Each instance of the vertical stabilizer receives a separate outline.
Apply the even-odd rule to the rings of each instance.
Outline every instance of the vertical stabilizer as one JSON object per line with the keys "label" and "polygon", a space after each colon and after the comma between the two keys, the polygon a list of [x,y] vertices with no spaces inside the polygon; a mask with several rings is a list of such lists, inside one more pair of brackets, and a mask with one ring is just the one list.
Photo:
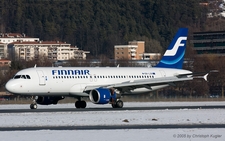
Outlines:
{"label": "vertical stabilizer", "polygon": [[185,55],[186,43],[188,31],[188,28],[180,28],[173,39],[166,51],[164,55],[160,61],[155,67],[169,68],[173,68],[182,69],[184,56]]}

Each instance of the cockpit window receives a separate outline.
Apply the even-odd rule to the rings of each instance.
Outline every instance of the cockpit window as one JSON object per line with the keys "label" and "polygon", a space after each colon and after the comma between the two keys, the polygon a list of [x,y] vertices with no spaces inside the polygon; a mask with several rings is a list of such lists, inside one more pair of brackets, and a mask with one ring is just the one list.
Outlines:
{"label": "cockpit window", "polygon": [[26,77],[27,76],[23,75],[22,74],[21,79],[26,79]]}
{"label": "cockpit window", "polygon": [[14,79],[30,79],[32,78],[28,75],[18,75],[14,76]]}
{"label": "cockpit window", "polygon": [[29,75],[26,75],[27,80],[28,79],[31,79]]}
{"label": "cockpit window", "polygon": [[16,79],[20,79],[21,75],[17,75],[13,78]]}

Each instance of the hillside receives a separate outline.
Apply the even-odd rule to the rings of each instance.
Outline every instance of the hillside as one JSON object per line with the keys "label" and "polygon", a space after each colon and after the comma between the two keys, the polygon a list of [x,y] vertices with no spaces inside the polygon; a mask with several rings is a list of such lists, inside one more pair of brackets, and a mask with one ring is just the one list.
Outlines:
{"label": "hillside", "polygon": [[77,46],[81,49],[86,50],[90,50],[92,55],[95,57],[104,54],[109,58],[113,58],[113,46],[117,44],[127,44],[128,41],[133,40],[142,40],[146,41],[146,51],[150,52],[163,51],[170,41],[179,27],[188,27],[191,29],[196,29],[203,28],[206,19],[205,16],[205,9],[199,6],[199,0],[166,0],[114,0],[115,1],[107,0],[74,0],[61,1],[51,0],[46,1],[28,0],[1,0],[1,10],[2,14],[1,25],[1,32],[11,32],[24,33],[28,36],[34,37],[38,37],[42,40],[58,40],[70,43]]}

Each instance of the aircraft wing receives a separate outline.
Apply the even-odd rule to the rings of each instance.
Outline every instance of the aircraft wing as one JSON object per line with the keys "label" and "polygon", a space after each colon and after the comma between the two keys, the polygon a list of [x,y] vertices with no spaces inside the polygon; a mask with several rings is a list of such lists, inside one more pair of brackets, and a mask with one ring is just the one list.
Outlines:
{"label": "aircraft wing", "polygon": [[170,85],[174,85],[174,82],[184,81],[188,80],[192,80],[194,78],[192,77],[187,77],[181,76],[183,77],[172,76],[174,77],[169,77],[157,78],[141,80],[133,80],[120,83],[106,85],[100,86],[87,86],[85,89],[85,91],[89,91],[94,89],[97,88],[101,87],[106,88],[114,88],[122,92],[130,92],[128,91],[133,90],[139,88],[146,88],[150,90],[152,89],[151,87],[155,86],[166,85],[166,84]]}

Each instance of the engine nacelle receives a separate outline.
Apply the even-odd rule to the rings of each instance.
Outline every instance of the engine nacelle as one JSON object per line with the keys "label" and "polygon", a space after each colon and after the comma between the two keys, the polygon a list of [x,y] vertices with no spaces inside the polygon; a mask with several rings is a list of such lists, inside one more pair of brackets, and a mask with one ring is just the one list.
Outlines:
{"label": "engine nacelle", "polygon": [[59,100],[61,100],[65,98],[61,96],[43,96],[45,97],[41,96],[36,96],[35,99],[37,104],[44,105],[57,104]]}
{"label": "engine nacelle", "polygon": [[89,97],[92,103],[93,102],[95,104],[105,104],[109,103],[109,102],[111,98],[116,99],[116,93],[114,91],[110,91],[110,89],[104,88],[98,88],[96,89],[95,89],[91,91]]}

